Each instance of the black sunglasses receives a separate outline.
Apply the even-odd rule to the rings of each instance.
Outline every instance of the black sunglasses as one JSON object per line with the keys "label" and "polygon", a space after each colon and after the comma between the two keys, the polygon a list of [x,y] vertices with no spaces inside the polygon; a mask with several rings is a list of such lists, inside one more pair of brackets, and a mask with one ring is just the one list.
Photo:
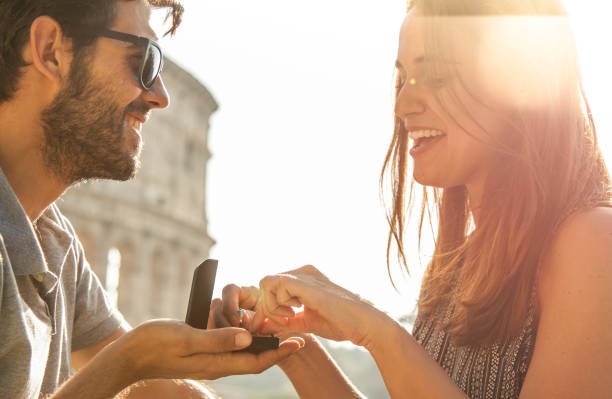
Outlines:
{"label": "black sunglasses", "polygon": [[151,89],[157,79],[163,68],[163,57],[161,48],[158,43],[150,39],[143,37],[121,32],[106,29],[102,29],[97,35],[116,40],[132,43],[146,49],[142,58],[139,73],[141,86],[147,91]]}

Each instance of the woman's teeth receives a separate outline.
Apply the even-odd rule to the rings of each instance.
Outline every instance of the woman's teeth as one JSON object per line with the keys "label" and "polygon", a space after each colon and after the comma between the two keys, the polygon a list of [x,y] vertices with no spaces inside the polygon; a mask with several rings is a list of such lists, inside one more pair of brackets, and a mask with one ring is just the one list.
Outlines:
{"label": "woman's teeth", "polygon": [[417,130],[413,131],[409,131],[409,138],[413,139],[414,140],[427,137],[432,137],[444,135],[445,134],[441,131],[437,130]]}
{"label": "woman's teeth", "polygon": [[417,130],[409,132],[409,137],[414,140],[414,145],[411,150],[416,150],[424,146],[435,139],[446,135],[442,132],[437,130]]}

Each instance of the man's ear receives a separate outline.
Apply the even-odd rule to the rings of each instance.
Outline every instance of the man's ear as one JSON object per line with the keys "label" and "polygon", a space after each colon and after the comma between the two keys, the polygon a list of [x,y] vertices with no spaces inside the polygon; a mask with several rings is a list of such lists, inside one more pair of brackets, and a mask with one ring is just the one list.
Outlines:
{"label": "man's ear", "polygon": [[59,23],[49,16],[40,16],[33,21],[30,31],[30,44],[26,51],[25,59],[45,77],[58,86],[60,86],[63,77],[68,72],[72,58],[71,41],[66,41]]}

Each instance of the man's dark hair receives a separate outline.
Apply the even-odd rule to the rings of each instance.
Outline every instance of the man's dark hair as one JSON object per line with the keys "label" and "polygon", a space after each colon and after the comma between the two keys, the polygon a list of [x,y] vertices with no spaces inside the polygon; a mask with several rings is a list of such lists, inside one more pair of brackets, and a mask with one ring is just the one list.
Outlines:
{"label": "man's dark hair", "polygon": [[[27,65],[22,56],[22,51],[29,40],[30,28],[34,20],[40,16],[46,15],[56,20],[62,28],[64,35],[72,39],[73,53],[76,57],[96,40],[95,35],[82,35],[83,31],[94,32],[101,29],[110,27],[115,20],[117,9],[117,2],[135,0],[0,0],[0,104],[10,100],[16,91],[23,67]],[[177,0],[146,0],[153,8],[168,8],[168,15],[172,20],[172,26],[165,34],[173,34],[182,20],[183,8]]]}

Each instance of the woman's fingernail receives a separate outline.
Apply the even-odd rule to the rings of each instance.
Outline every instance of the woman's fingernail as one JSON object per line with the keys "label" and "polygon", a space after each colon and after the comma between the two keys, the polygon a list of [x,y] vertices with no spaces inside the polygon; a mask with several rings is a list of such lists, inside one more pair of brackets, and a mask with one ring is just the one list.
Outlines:
{"label": "woman's fingernail", "polygon": [[244,333],[240,333],[235,336],[235,345],[240,348],[245,347],[249,345],[251,341],[251,337],[249,333],[243,332]]}

